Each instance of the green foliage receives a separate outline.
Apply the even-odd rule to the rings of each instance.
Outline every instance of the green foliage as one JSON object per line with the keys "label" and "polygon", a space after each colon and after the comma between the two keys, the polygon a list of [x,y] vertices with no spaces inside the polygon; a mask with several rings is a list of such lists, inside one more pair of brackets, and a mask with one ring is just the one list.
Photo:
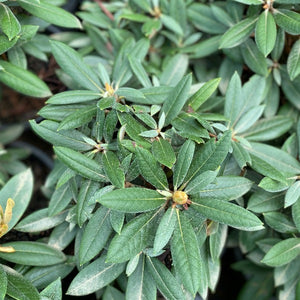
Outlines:
{"label": "green foliage", "polygon": [[[32,174],[17,160],[24,158],[6,146],[20,134],[22,127],[12,127],[0,133],[0,205],[0,235],[14,228],[22,232],[37,233],[52,229],[50,236],[36,242],[10,241],[0,246],[0,296],[18,299],[63,298],[61,281],[75,268],[79,271],[68,288],[67,295],[84,296],[95,292],[98,299],[157,299],[157,290],[167,299],[193,299],[198,294],[204,298],[216,289],[222,265],[222,251],[228,246],[239,247],[246,260],[239,262],[234,267],[250,277],[237,299],[269,299],[277,293],[279,300],[296,299],[299,289],[300,172],[299,153],[300,44],[296,36],[300,34],[300,2],[296,0],[264,1],[260,0],[210,1],[170,0],[84,1],[76,15],[83,21],[59,7],[65,1],[19,0],[13,4],[9,1],[0,1],[0,81],[19,92],[36,97],[50,97],[39,113],[43,122],[29,121],[33,130],[54,147],[56,163],[43,188],[50,205],[27,216],[17,224],[29,204],[33,183]],[[58,77],[67,86],[68,91],[52,95],[46,84],[37,76],[27,71],[27,54],[46,61],[51,53],[59,66]],[[50,43],[41,32],[50,24],[82,30],[52,34]],[[34,22],[18,12],[23,10],[36,17]],[[13,158],[19,162],[16,172],[11,171]],[[15,270],[5,266],[6,260]]]}

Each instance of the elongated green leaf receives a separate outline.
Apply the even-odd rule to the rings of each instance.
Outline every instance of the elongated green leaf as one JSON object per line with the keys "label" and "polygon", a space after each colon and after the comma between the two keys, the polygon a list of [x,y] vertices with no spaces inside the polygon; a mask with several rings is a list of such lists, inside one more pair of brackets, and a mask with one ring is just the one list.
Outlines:
{"label": "elongated green leaf", "polygon": [[292,81],[293,80],[300,74],[300,40],[299,40],[295,42],[289,54],[289,56],[287,62],[287,67],[288,73]]}
{"label": "elongated green leaf", "polygon": [[144,179],[150,183],[158,189],[168,190],[168,183],[167,178],[164,172],[152,154],[147,150],[140,147],[136,147],[136,154],[138,162],[139,169],[141,174],[144,178]]}
{"label": "elongated green leaf", "polygon": [[289,238],[278,243],[271,248],[265,256],[262,261],[264,263],[268,265],[269,266],[271,266],[275,267],[284,265],[288,263],[297,257],[300,253],[300,238]]}
{"label": "elongated green leaf", "polygon": [[94,180],[100,182],[106,182],[107,178],[103,174],[103,170],[97,162],[78,152],[68,148],[62,147],[54,147],[54,150],[59,159],[69,167],[73,170],[77,172],[86,178]]}
{"label": "elongated green leaf", "polygon": [[44,0],[40,0],[40,4],[33,1],[27,0],[18,0],[19,5],[30,13],[48,22],[62,27],[73,28],[82,28],[79,20],[75,16],[68,12],[56,6],[51,4]]}
{"label": "elongated green leaf", "polygon": [[297,202],[300,197],[300,181],[296,181],[288,190],[285,196],[285,203],[284,207],[288,207],[292,205],[296,202]]}
{"label": "elongated green leaf", "polygon": [[173,182],[174,188],[176,191],[178,186],[179,187],[182,183],[183,182],[191,164],[193,157],[195,148],[195,144],[192,140],[188,140],[181,146],[177,159],[177,161],[174,167],[173,172]]}
{"label": "elongated green leaf", "polygon": [[49,217],[48,211],[48,207],[44,209],[38,210],[34,212],[25,218],[20,222],[13,228],[15,229],[22,232],[36,232],[45,231],[54,227],[60,224],[65,220],[67,212],[63,212],[52,217]]}
{"label": "elongated green leaf", "polygon": [[296,200],[298,201],[294,203],[292,207],[292,214],[293,220],[299,232],[300,230],[300,200]]}
{"label": "elongated green leaf", "polygon": [[242,55],[243,57],[245,62],[252,71],[262,76],[267,76],[268,74],[267,61],[263,54],[259,51],[256,45],[253,40],[249,39],[242,45]]}
{"label": "elongated green leaf", "polygon": [[227,89],[225,103],[224,110],[224,114],[230,121],[229,125],[233,126],[232,125],[239,115],[242,107],[242,101],[238,100],[242,98],[242,90],[241,81],[239,76],[237,72],[235,72],[233,76],[232,76]]}
{"label": "elongated green leaf", "polygon": [[41,289],[46,287],[54,281],[59,277],[64,278],[69,274],[71,273],[75,266],[74,261],[73,263],[72,258],[64,263],[48,266],[34,267],[27,271],[25,275],[24,275],[36,288]]}
{"label": "elongated green leaf", "polygon": [[262,119],[255,124],[245,132],[241,135],[250,141],[265,141],[274,139],[280,136],[289,130],[293,124],[293,121],[285,116],[275,116],[275,117],[264,119]]}
{"label": "elongated green leaf", "polygon": [[[17,42],[19,38],[19,36],[17,36],[11,40],[10,40],[4,35],[0,35],[0,54],[2,54],[9,50],[15,49],[13,48],[12,48]],[[0,63],[0,71],[1,71],[5,68],[3,68]]]}
{"label": "elongated green leaf", "polygon": [[251,147],[244,145],[243,146],[248,152],[254,156],[263,160],[281,172],[293,175],[300,173],[300,163],[293,157],[286,152],[273,146],[265,144],[252,142]]}
{"label": "elongated green leaf", "polygon": [[144,211],[152,210],[162,205],[166,201],[166,197],[163,196],[156,191],[144,188],[126,188],[124,189],[120,189],[112,191],[101,196],[97,201],[103,205],[116,210],[133,213]]}
{"label": "elongated green leaf", "polygon": [[72,192],[68,184],[66,183],[54,191],[53,195],[51,197],[49,204],[48,211],[49,217],[54,216],[64,210],[67,206],[73,197]]}
{"label": "elongated green leaf", "polygon": [[221,200],[213,199],[205,199],[197,198],[193,197],[193,202],[192,204],[193,208],[200,212],[205,217],[214,221],[231,226],[238,229],[248,231],[254,231],[263,229],[263,224],[256,216],[245,209],[235,204]]}
{"label": "elongated green leaf", "polygon": [[102,250],[106,243],[109,237],[112,232],[112,228],[110,224],[110,211],[104,207],[100,207],[92,216],[84,230],[81,240],[79,253],[79,257],[80,265],[82,265],[94,258]]}
{"label": "elongated green leaf", "polygon": [[261,105],[253,107],[242,116],[236,124],[234,129],[235,133],[241,133],[245,131],[251,127],[261,116],[263,113],[265,107],[264,105]]}
{"label": "elongated green leaf", "polygon": [[79,296],[88,295],[98,290],[107,285],[119,276],[123,271],[125,267],[125,264],[111,264],[105,263],[106,256],[102,256],[96,260],[80,271],[71,283],[67,292],[68,295]]}
{"label": "elongated green leaf", "polygon": [[216,142],[212,139],[203,145],[198,148],[193,158],[192,163],[185,180],[185,185],[192,179],[202,173],[209,170],[216,170],[219,165],[223,162],[228,153],[231,142],[230,143],[231,137],[231,131],[227,130],[229,131],[224,132],[223,136]]}
{"label": "elongated green leaf", "polygon": [[264,10],[266,11],[262,12],[257,22],[255,30],[255,40],[258,48],[262,54],[266,57],[273,49],[275,45],[276,39],[276,24],[273,17],[272,13],[268,10]]}
{"label": "elongated green leaf", "polygon": [[113,152],[109,151],[103,153],[102,159],[103,165],[104,170],[111,183],[118,188],[123,188],[125,183],[125,175],[123,171],[120,167],[120,163],[117,157]]}
{"label": "elongated green leaf", "polygon": [[286,178],[281,172],[276,169],[276,166],[271,165],[269,162],[265,161],[265,160],[253,155],[252,156],[250,152],[251,162],[251,167],[256,171],[261,174],[274,180],[280,181],[281,182],[286,183]]}
{"label": "elongated green leaf", "polygon": [[12,198],[15,204],[12,210],[12,218],[8,224],[8,230],[7,232],[11,230],[19,220],[27,208],[30,201],[33,189],[33,175],[31,170],[28,169],[12,177],[3,187],[0,192],[0,206],[5,209],[8,198]]}
{"label": "elongated green leaf", "polygon": [[244,42],[244,41],[248,39],[249,36],[255,27],[258,18],[256,16],[252,16],[236,24],[232,27],[222,36],[219,48],[232,48],[237,46]]}
{"label": "elongated green leaf", "polygon": [[269,212],[263,214],[267,225],[278,232],[283,233],[288,233],[286,234],[293,233],[297,233],[297,229],[290,218],[284,214],[279,212]]}
{"label": "elongated green leaf", "polygon": [[13,242],[2,244],[2,246],[6,247],[10,246],[14,248],[16,252],[10,253],[6,253],[0,252],[0,257],[6,260],[11,262],[25,265],[38,266],[42,266],[53,265],[65,261],[66,259],[65,255],[60,251],[48,245],[42,243],[36,242],[25,242],[18,241],[20,242]]}
{"label": "elongated green leaf", "polygon": [[51,92],[45,83],[34,74],[22,68],[5,61],[0,60],[0,65],[4,68],[0,72],[0,81],[19,92],[29,96],[42,98],[52,96]]}
{"label": "elongated green leaf", "polygon": [[211,257],[213,261],[217,261],[219,258],[225,245],[226,241],[228,228],[227,225],[222,224],[218,224],[218,228],[216,232],[214,234],[210,235],[209,244],[210,251]]}
{"label": "elongated green leaf", "polygon": [[183,77],[185,75],[188,65],[188,59],[187,55],[181,54],[177,54],[169,60],[162,73],[160,79],[160,83],[163,85],[172,86],[176,86]]}
{"label": "elongated green leaf", "polygon": [[20,274],[7,266],[4,266],[4,269],[7,275],[8,282],[7,289],[7,295],[15,299],[30,300],[40,300],[40,298],[39,294],[37,290],[28,279],[25,278]]}
{"label": "elongated green leaf", "polygon": [[63,105],[69,104],[82,103],[90,101],[99,99],[101,96],[101,94],[93,91],[83,90],[75,90],[73,91],[68,91],[57,94],[48,99],[47,102],[48,104]]}
{"label": "elongated green leaf", "polygon": [[236,103],[239,108],[239,112],[234,121],[233,126],[235,129],[235,126],[240,119],[245,118],[243,115],[247,113],[250,109],[253,109],[261,104],[265,96],[266,84],[266,79],[260,76],[256,75],[255,75],[251,77],[249,81],[245,83],[242,89],[241,101],[237,101]]}
{"label": "elongated green leaf", "polygon": [[274,211],[278,209],[283,207],[284,200],[284,196],[283,193],[273,193],[267,192],[263,190],[260,190],[255,193],[251,195],[250,200],[249,198],[247,209],[248,209],[256,213],[261,213],[270,211]]}
{"label": "elongated green leaf", "polygon": [[157,230],[155,236],[153,250],[157,253],[165,247],[171,237],[175,227],[176,221],[176,211],[174,208],[170,207],[165,213],[162,218],[160,222]]}
{"label": "elongated green leaf", "polygon": [[251,158],[249,154],[240,144],[241,143],[235,142],[234,141],[230,144],[232,144],[233,150],[233,156],[241,169],[245,167],[247,164],[247,163],[251,164]]}
{"label": "elongated green leaf", "polygon": [[194,111],[198,110],[201,105],[212,95],[217,88],[219,84],[221,79],[219,78],[215,78],[217,79],[213,79],[207,82],[194,94],[188,99],[187,103]]}
{"label": "elongated green leaf", "polygon": [[89,203],[90,200],[95,194],[99,189],[99,185],[98,183],[91,180],[82,180],[82,181],[80,189],[77,200],[76,210],[77,222],[80,228],[81,227],[82,227],[85,222],[90,216],[94,208],[94,206]]}
{"label": "elongated green leaf", "polygon": [[176,20],[171,17],[167,15],[162,14],[160,17],[160,19],[165,27],[172,31],[180,36],[183,36],[183,31],[180,25]]}
{"label": "elongated green leaf", "polygon": [[1,264],[0,266],[0,299],[3,300],[5,297],[7,289],[7,284],[8,282],[6,273],[3,266]]}
{"label": "elongated green leaf", "polygon": [[0,26],[3,33],[7,36],[9,40],[11,40],[20,32],[21,28],[20,24],[17,19],[8,6],[5,5],[0,3],[0,19],[1,21]]}
{"label": "elongated green leaf", "polygon": [[29,122],[33,130],[39,135],[50,143],[56,146],[61,146],[71,148],[78,151],[85,151],[90,150],[94,147],[85,141],[86,136],[82,133],[78,131],[74,130],[65,130],[67,131],[62,130],[59,132],[57,131],[59,123],[50,120],[46,120],[38,124],[34,120],[30,120]]}
{"label": "elongated green leaf", "polygon": [[180,112],[184,105],[187,99],[188,95],[191,85],[192,79],[191,74],[189,74],[182,78],[179,82],[174,88],[165,101],[162,107],[160,115],[161,117],[161,113],[164,112],[166,117],[165,122],[165,126],[169,125],[175,118]]}
{"label": "elongated green leaf", "polygon": [[152,152],[157,161],[171,169],[176,160],[176,157],[173,149],[169,142],[165,139],[159,138],[152,143]]}
{"label": "elongated green leaf", "polygon": [[125,126],[126,133],[127,133],[129,137],[145,148],[150,148],[151,144],[142,137],[139,134],[147,130],[144,126],[134,119],[130,114],[126,113],[118,113],[118,117],[121,124],[121,125]]}
{"label": "elongated green leaf", "polygon": [[61,300],[62,298],[62,287],[61,280],[60,278],[56,278],[58,279],[56,280],[46,287],[40,294],[41,296],[48,297],[52,300]]}
{"label": "elongated green leaf", "polygon": [[157,292],[156,285],[153,279],[146,268],[146,255],[141,255],[137,266],[134,272],[129,276],[126,291],[126,300],[139,300],[143,299],[148,300],[155,300]]}
{"label": "elongated green leaf", "polygon": [[297,35],[300,34],[300,15],[297,13],[293,11],[285,9],[275,9],[273,13],[273,15],[277,25],[283,29],[288,33],[293,35]]}
{"label": "elongated green leaf", "polygon": [[81,57],[75,50],[68,46],[60,42],[56,41],[51,41],[51,45],[53,54],[56,60],[60,66],[78,85],[90,90],[98,92],[101,91],[101,84],[97,76],[91,68],[84,63]]}
{"label": "elongated green leaf", "polygon": [[156,223],[158,212],[148,212],[150,213],[143,214],[133,219],[128,223],[123,228],[120,235],[116,235],[111,242],[108,250],[107,261],[112,262],[120,263],[128,260],[136,255],[146,247],[146,246],[151,244],[153,240],[157,224]]}
{"label": "elongated green leaf", "polygon": [[219,167],[216,171],[206,171],[196,177],[189,182],[185,189],[185,192],[192,195],[194,194],[198,194],[200,192],[213,181],[214,181],[219,171]]}
{"label": "elongated green leaf", "polygon": [[132,71],[135,75],[136,77],[142,85],[143,87],[148,88],[152,86],[152,84],[149,78],[147,73],[144,68],[141,62],[130,56],[128,58]]}
{"label": "elongated green leaf", "polygon": [[167,268],[167,267],[160,262],[157,258],[153,258],[147,257],[146,265],[156,284],[159,290],[163,295],[166,299],[175,300],[180,300],[185,299],[182,289],[178,281],[177,280]]}
{"label": "elongated green leaf", "polygon": [[[216,180],[208,185],[199,192],[198,196],[202,198],[216,198],[224,200],[232,200],[236,199],[240,197],[249,191],[253,183],[248,179],[243,177],[237,176],[221,176],[216,178]],[[200,175],[204,176],[204,173]]]}
{"label": "elongated green leaf", "polygon": [[177,220],[173,236],[171,241],[171,245],[172,257],[174,263],[175,269],[185,288],[190,291],[194,296],[198,290],[200,286],[201,277],[200,252],[198,245],[197,238],[193,228],[186,217],[181,213],[177,209]]}

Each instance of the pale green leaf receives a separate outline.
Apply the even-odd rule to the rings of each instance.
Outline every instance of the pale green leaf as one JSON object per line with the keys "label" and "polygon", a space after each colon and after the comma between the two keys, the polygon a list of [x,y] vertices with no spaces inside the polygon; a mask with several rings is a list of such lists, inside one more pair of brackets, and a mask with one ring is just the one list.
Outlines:
{"label": "pale green leaf", "polygon": [[258,48],[262,54],[266,57],[273,49],[275,45],[276,39],[276,24],[273,17],[272,13],[268,10],[264,10],[266,11],[262,12],[257,22],[255,30],[255,40]]}
{"label": "pale green leaf", "polygon": [[66,294],[74,296],[79,296],[88,295],[106,286],[120,275],[123,271],[125,267],[125,264],[110,264],[105,262],[106,256],[101,256],[90,264],[81,270],[76,276],[71,283]]}
{"label": "pale green leaf", "polygon": [[297,257],[300,253],[300,238],[290,238],[283,240],[272,247],[265,256],[262,261],[264,263],[268,265],[269,266],[275,267],[284,265],[288,263]]}

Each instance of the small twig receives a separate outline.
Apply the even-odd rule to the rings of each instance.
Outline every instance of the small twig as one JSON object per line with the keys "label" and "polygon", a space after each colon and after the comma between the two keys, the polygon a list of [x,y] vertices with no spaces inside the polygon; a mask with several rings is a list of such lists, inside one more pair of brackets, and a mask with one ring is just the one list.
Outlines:
{"label": "small twig", "polygon": [[107,17],[111,20],[114,21],[114,17],[110,11],[104,6],[101,0],[95,0],[95,1],[99,6]]}

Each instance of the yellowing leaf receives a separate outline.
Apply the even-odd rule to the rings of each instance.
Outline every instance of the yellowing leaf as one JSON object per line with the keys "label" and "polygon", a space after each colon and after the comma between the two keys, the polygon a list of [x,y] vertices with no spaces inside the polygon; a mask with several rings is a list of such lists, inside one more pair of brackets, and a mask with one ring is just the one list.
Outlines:
{"label": "yellowing leaf", "polygon": [[8,253],[12,253],[16,251],[15,250],[14,248],[10,246],[4,247],[0,246],[0,252]]}
{"label": "yellowing leaf", "polygon": [[4,220],[2,221],[6,224],[8,224],[10,221],[12,217],[12,208],[14,207],[15,203],[13,200],[14,199],[8,198],[5,211],[4,216]]}

